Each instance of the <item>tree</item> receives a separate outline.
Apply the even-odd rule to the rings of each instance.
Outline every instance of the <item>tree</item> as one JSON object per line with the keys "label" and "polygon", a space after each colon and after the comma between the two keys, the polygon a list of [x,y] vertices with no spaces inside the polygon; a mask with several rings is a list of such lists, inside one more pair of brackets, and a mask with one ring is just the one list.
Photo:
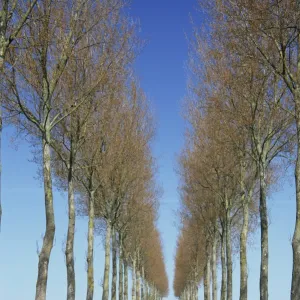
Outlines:
{"label": "tree", "polygon": [[[17,46],[16,40],[18,40],[23,29],[30,20],[31,13],[38,1],[37,0],[27,1],[21,4],[19,1],[3,0],[5,1],[1,1],[0,16],[0,71],[5,73],[5,63],[10,61],[6,58],[10,49]],[[1,144],[3,123],[2,114],[2,98],[0,101],[0,152],[1,150]],[[2,171],[1,162],[1,153],[0,156],[0,229],[1,227],[2,212],[1,197],[1,175]]]}
{"label": "tree", "polygon": [[[248,231],[249,209],[257,178],[259,182],[261,231],[262,235],[261,246],[262,251],[261,274],[261,296],[265,297],[267,288],[268,268],[268,235],[267,192],[268,186],[271,182],[274,160],[279,157],[290,153],[293,147],[293,120],[290,114],[286,112],[290,106],[290,97],[278,76],[273,74],[270,69],[260,60],[255,60],[247,51],[251,46],[241,40],[240,30],[232,25],[232,15],[228,18],[224,16],[231,10],[226,11],[233,3],[220,2],[215,6],[210,4],[206,5],[211,18],[209,35],[205,30],[196,30],[195,39],[192,45],[193,49],[191,59],[192,63],[191,68],[194,78],[190,89],[196,100],[192,99],[189,114],[193,110],[199,110],[200,114],[194,113],[195,117],[191,121],[191,127],[198,131],[203,130],[203,125],[198,125],[197,118],[201,119],[201,110],[206,117],[214,119],[213,132],[209,131],[205,134],[221,145],[220,151],[228,151],[229,155],[234,155],[236,171],[228,169],[229,179],[234,174],[238,174],[231,187],[237,186],[229,201],[224,198],[227,214],[230,209],[232,199],[236,198],[235,216],[240,217],[239,209],[242,209],[242,228],[240,232],[240,250],[241,278],[240,299],[247,299],[247,274],[246,247]],[[231,298],[230,278],[228,269],[227,290],[227,296]],[[231,223],[229,214],[224,220],[226,226]],[[216,160],[219,155],[218,149],[210,159]],[[214,132],[220,133],[217,139],[213,136]],[[227,239],[227,249],[231,246]],[[214,7],[221,7],[220,11]],[[222,175],[222,168],[218,173]],[[221,10],[225,7],[222,15]],[[281,162],[277,159],[276,163]]]}
{"label": "tree", "polygon": [[[253,61],[258,61],[267,68],[271,70],[277,78],[281,80],[280,85],[287,88],[293,99],[293,104],[288,107],[290,112],[295,118],[295,122],[297,134],[297,156],[295,170],[296,198],[297,207],[296,212],[296,221],[293,239],[293,271],[291,291],[291,299],[298,299],[300,295],[299,283],[300,279],[300,236],[299,205],[300,199],[299,188],[300,184],[299,175],[300,170],[299,157],[299,130],[300,126],[299,117],[299,103],[300,103],[299,82],[299,5],[298,1],[276,1],[278,2],[263,1],[256,3],[249,1],[219,1],[217,7],[220,18],[223,22],[222,35],[226,35],[232,46],[239,52],[243,52]],[[261,292],[261,299],[268,299],[267,279],[267,275],[262,269]]]}
{"label": "tree", "polygon": [[17,114],[17,118],[14,119],[22,129],[41,140],[42,144],[46,218],[46,232],[44,237],[43,246],[39,256],[39,269],[37,285],[36,299],[45,299],[46,291],[48,265],[55,232],[52,189],[51,164],[52,130],[61,122],[67,118],[90,99],[91,94],[96,92],[104,77],[95,75],[93,83],[86,94],[81,94],[81,98],[75,98],[73,103],[65,102],[62,96],[63,83],[70,76],[73,61],[79,58],[84,60],[81,54],[88,52],[95,68],[103,71],[109,69],[113,63],[117,66],[122,65],[122,57],[118,57],[118,52],[113,53],[109,60],[102,60],[105,56],[100,56],[93,52],[97,49],[104,52],[111,47],[115,49],[117,32],[113,28],[108,28],[107,39],[103,41],[101,26],[113,25],[116,19],[114,14],[111,14],[111,7],[114,7],[114,3],[106,2],[96,4],[91,1],[82,1],[71,3],[67,1],[45,1],[33,11],[36,22],[27,24],[23,34],[32,37],[21,40],[22,45],[9,56],[11,67],[5,76],[4,96],[5,106],[9,113]]}

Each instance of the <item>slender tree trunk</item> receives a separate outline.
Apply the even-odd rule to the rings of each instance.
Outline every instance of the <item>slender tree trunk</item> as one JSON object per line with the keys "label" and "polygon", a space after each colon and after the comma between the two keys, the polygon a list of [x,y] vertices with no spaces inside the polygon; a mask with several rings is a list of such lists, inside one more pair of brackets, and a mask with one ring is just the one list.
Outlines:
{"label": "slender tree trunk", "polygon": [[137,300],[141,300],[141,281],[140,281],[141,279],[139,267],[138,269],[137,267],[136,278],[137,276],[136,281],[136,293],[137,297],[136,295]]}
{"label": "slender tree trunk", "polygon": [[113,227],[112,244],[112,282],[112,294],[111,298],[112,300],[116,300],[117,294],[117,251],[116,236],[116,232],[114,228]]}
{"label": "slender tree trunk", "polygon": [[120,243],[119,248],[119,290],[118,288],[119,294],[119,300],[123,300],[123,293],[124,293],[123,289],[123,285],[124,279],[123,281],[124,276],[123,269],[123,252],[122,239],[120,235],[119,236]]}
{"label": "slender tree trunk", "polygon": [[227,300],[232,300],[232,254],[231,233],[231,226],[230,215],[230,211],[231,210],[227,209],[226,214],[226,255],[227,275]]}
{"label": "slender tree trunk", "polygon": [[210,258],[208,255],[207,260],[204,270],[204,300],[210,300]]}
{"label": "slender tree trunk", "polygon": [[261,162],[260,169],[260,210],[261,232],[261,256],[260,279],[260,300],[268,300],[268,255],[269,257],[268,248],[268,226],[267,203],[266,178],[265,171],[265,167]]}
{"label": "slender tree trunk", "polygon": [[146,275],[143,275],[143,299],[147,300],[148,298],[148,286],[147,281],[146,281],[144,276]]}
{"label": "slender tree trunk", "polygon": [[67,278],[67,300],[75,300],[75,280],[74,257],[74,246],[75,224],[75,210],[74,195],[73,172],[73,156],[71,152],[70,157],[70,161],[68,179],[68,213],[69,217],[68,228],[67,239],[65,253],[66,258]]}
{"label": "slender tree trunk", "polygon": [[91,300],[93,299],[94,291],[94,270],[93,266],[94,238],[94,191],[91,191],[89,197],[89,210],[88,215],[89,213],[88,232],[88,241],[87,262],[87,293],[86,300]]}
{"label": "slender tree trunk", "polygon": [[137,260],[133,259],[132,272],[132,300],[136,300],[136,261]]}
{"label": "slender tree trunk", "polygon": [[[6,21],[8,12],[1,12],[5,14],[5,17],[3,16],[0,21],[0,71],[3,72],[5,57],[5,53],[7,50],[8,45],[7,42],[6,31],[7,25]],[[2,196],[1,198],[2,192],[2,134],[3,124],[2,111],[2,107],[3,103],[2,102],[3,98],[0,98],[0,230],[1,232],[2,218]]]}
{"label": "slender tree trunk", "polygon": [[151,294],[151,288],[148,282],[146,282],[146,298],[147,300],[151,299],[150,294],[151,296],[150,292]]}
{"label": "slender tree trunk", "polygon": [[110,220],[107,220],[106,225],[106,232],[105,251],[105,258],[104,277],[103,292],[102,296],[102,300],[108,300],[109,298],[109,282],[110,262],[110,253],[111,229],[111,224]]}
{"label": "slender tree trunk", "polygon": [[227,280],[226,276],[227,272],[226,263],[226,248],[225,243],[226,239],[225,235],[225,231],[223,230],[221,237],[221,262],[222,270],[221,289],[221,300],[226,300],[226,284]]}
{"label": "slender tree trunk", "polygon": [[197,297],[196,294],[197,296],[196,289],[196,284],[193,284],[192,289],[192,300],[198,299],[197,298]]}
{"label": "slender tree trunk", "polygon": [[243,205],[243,223],[241,232],[240,237],[240,296],[239,300],[247,300],[248,296],[248,274],[247,267],[248,269],[247,258],[247,247],[248,229],[249,217],[248,200],[244,198]]}
{"label": "slender tree trunk", "polygon": [[128,260],[124,259],[124,300],[128,300],[128,266],[127,261]]}
{"label": "slender tree trunk", "polygon": [[[298,88],[295,95],[296,124],[297,130],[297,157],[295,169],[295,174],[296,196],[296,220],[294,233],[292,242],[293,254],[293,269],[292,273],[291,296],[291,300],[295,300],[300,299],[300,88]],[[300,72],[300,68],[298,65],[298,72]],[[300,45],[300,42],[297,43]]]}
{"label": "slender tree trunk", "polygon": [[144,266],[142,266],[142,274],[141,278],[142,276],[141,287],[141,299],[144,300],[145,298],[145,291],[144,293],[145,285],[145,281],[144,277],[145,279],[144,275],[145,277],[144,270]]}
{"label": "slender tree trunk", "polygon": [[212,246],[212,300],[217,300],[217,231],[215,230],[213,243]]}
{"label": "slender tree trunk", "polygon": [[186,299],[189,300],[190,300],[190,289],[188,286],[186,289]]}
{"label": "slender tree trunk", "polygon": [[45,136],[43,139],[43,171],[44,181],[45,203],[46,225],[46,229],[45,234],[43,240],[43,245],[39,256],[38,271],[38,275],[36,285],[36,293],[35,300],[45,300],[46,296],[48,273],[48,268],[51,251],[53,247],[54,238],[55,234],[55,223],[53,201],[52,185],[51,168],[51,155],[49,141],[50,143],[50,131],[46,131]]}
{"label": "slender tree trunk", "polygon": [[247,267],[248,269],[247,258],[247,242],[248,236],[249,214],[249,202],[252,192],[250,192],[250,195],[246,196],[245,179],[245,175],[246,171],[245,169],[245,165],[242,161],[241,166],[241,187],[242,195],[241,200],[243,207],[243,222],[241,231],[240,236],[240,296],[239,300],[247,300],[248,296],[248,272]]}
{"label": "slender tree trunk", "polygon": [[153,300],[155,295],[154,296],[154,291],[152,285],[150,285],[149,288],[149,299]]}
{"label": "slender tree trunk", "polygon": [[198,285],[195,285],[195,299],[198,300],[198,293],[199,293],[198,289]]}

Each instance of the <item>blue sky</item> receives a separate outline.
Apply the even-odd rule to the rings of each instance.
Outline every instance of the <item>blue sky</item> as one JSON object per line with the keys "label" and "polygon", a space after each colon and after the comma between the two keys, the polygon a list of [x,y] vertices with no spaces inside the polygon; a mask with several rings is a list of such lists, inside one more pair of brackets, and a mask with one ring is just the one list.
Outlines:
{"label": "blue sky", "polygon": [[[187,60],[188,46],[185,34],[191,34],[191,26],[189,20],[189,12],[195,15],[196,0],[155,0],[149,1],[133,0],[131,15],[140,19],[141,27],[140,35],[149,41],[136,62],[136,70],[142,86],[151,102],[157,121],[157,135],[153,148],[159,167],[158,181],[163,187],[164,193],[161,200],[160,217],[158,223],[162,237],[168,275],[170,283],[170,294],[168,299],[174,299],[172,287],[177,230],[175,224],[179,200],[177,188],[178,178],[175,171],[177,155],[183,146],[184,138],[184,123],[180,115],[182,101],[186,92],[186,75],[185,64]],[[18,150],[11,142],[11,129],[5,129],[3,136],[3,224],[0,236],[0,291],[1,299],[12,300],[34,300],[38,261],[37,249],[41,244],[45,226],[44,219],[43,192],[41,180],[37,179],[37,166],[29,161],[32,157],[26,142],[18,143]],[[270,276],[269,283],[271,300],[284,300],[289,298],[292,254],[290,241],[293,233],[295,214],[295,197],[292,177],[282,183],[269,199],[270,215]],[[61,300],[66,298],[66,274],[64,262],[63,245],[67,229],[67,203],[65,195],[55,191],[55,208],[57,229],[54,248],[52,252],[49,273],[48,300]],[[85,299],[86,281],[85,264],[87,223],[85,219],[78,219],[76,229],[76,253],[77,299]],[[259,299],[259,266],[260,260],[259,233],[251,238],[252,244],[249,254],[249,299]],[[100,299],[101,295],[100,283],[103,272],[103,251],[102,240],[98,236],[95,243],[95,299]],[[234,300],[238,299],[239,277],[238,256],[236,256],[234,266]],[[201,292],[199,299],[204,299]]]}

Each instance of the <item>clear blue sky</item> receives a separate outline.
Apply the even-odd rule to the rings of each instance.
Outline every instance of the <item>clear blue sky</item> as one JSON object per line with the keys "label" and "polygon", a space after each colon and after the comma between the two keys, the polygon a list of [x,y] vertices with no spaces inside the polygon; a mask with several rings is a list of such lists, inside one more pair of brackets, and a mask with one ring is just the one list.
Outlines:
{"label": "clear blue sky", "polygon": [[[168,299],[174,299],[172,288],[177,230],[174,224],[176,220],[175,212],[178,208],[179,197],[177,189],[178,178],[174,170],[176,166],[176,157],[183,145],[184,123],[180,115],[181,102],[186,92],[186,72],[184,66],[187,60],[188,45],[185,34],[191,34],[191,27],[189,21],[189,13],[195,14],[196,0],[155,0],[149,1],[133,0],[131,14],[141,20],[141,30],[140,35],[149,41],[137,61],[136,67],[142,86],[145,90],[152,104],[158,124],[154,150],[159,166],[158,181],[163,185],[164,193],[161,200],[160,217],[158,223],[163,240],[164,250],[170,285],[170,294]],[[41,237],[45,229],[44,218],[43,193],[41,181],[37,180],[37,166],[29,161],[32,157],[26,142],[19,144],[17,152],[12,146],[10,140],[11,130],[7,128],[4,132],[3,151],[3,224],[0,236],[0,298],[7,300],[34,300],[37,271],[37,244],[41,245]],[[279,192],[274,193],[269,201],[271,221],[270,230],[270,300],[284,300],[289,298],[291,271],[291,239],[293,231],[295,215],[295,198],[292,177],[280,187]],[[48,300],[62,300],[66,298],[66,274],[64,262],[63,245],[67,229],[67,203],[65,195],[55,192],[55,209],[57,225],[55,244],[51,257],[48,287]],[[76,228],[76,253],[77,299],[85,299],[86,279],[85,264],[87,221],[79,218]],[[249,300],[258,299],[260,253],[259,248],[259,234],[252,237],[253,245],[249,253]],[[101,239],[97,238],[95,244],[95,299],[100,299],[101,295],[100,283],[103,272],[103,248]],[[234,300],[238,300],[239,282],[239,265],[236,257],[234,268]],[[202,293],[199,299],[204,299]]]}

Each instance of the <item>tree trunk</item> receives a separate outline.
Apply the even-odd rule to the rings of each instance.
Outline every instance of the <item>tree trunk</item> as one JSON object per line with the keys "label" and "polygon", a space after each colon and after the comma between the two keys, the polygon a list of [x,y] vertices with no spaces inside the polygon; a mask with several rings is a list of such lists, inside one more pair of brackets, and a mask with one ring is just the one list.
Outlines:
{"label": "tree trunk", "polygon": [[223,230],[221,237],[221,259],[222,271],[221,288],[221,300],[226,300],[226,280],[227,282],[226,276],[227,272],[226,265],[226,254],[225,239],[226,241],[225,235],[225,231]]}
{"label": "tree trunk", "polygon": [[145,281],[145,299],[148,300],[150,299],[149,285],[147,281]]}
{"label": "tree trunk", "polygon": [[198,286],[196,283],[195,288],[195,300],[198,300]]}
{"label": "tree trunk", "polygon": [[[0,71],[3,72],[5,58],[5,54],[7,50],[8,44],[7,46],[6,31],[6,24],[5,20],[7,17],[7,13],[5,18],[1,18],[0,25]],[[0,230],[1,232],[2,218],[2,196],[1,198],[2,192],[2,131],[3,127],[2,108],[2,104],[3,106],[2,100],[3,100],[0,96]]]}
{"label": "tree trunk", "polygon": [[[295,300],[300,299],[300,88],[298,88],[296,92],[295,99],[296,122],[297,132],[297,157],[295,169],[295,174],[296,196],[296,220],[294,233],[292,242],[293,254],[293,268],[292,275],[291,296],[291,300]],[[300,70],[297,71],[300,72]]]}
{"label": "tree trunk", "polygon": [[105,251],[105,260],[104,275],[103,292],[102,296],[102,300],[108,300],[109,298],[109,282],[110,262],[110,253],[111,229],[111,225],[110,220],[107,220],[106,225],[106,232]]}
{"label": "tree trunk", "polygon": [[73,158],[72,152],[70,155],[70,162],[68,178],[68,213],[69,217],[68,228],[67,239],[65,253],[66,258],[67,278],[67,300],[75,300],[75,280],[74,257],[74,246],[75,224],[75,210],[74,195],[73,172],[72,160]]}
{"label": "tree trunk", "polygon": [[229,212],[229,209],[227,209],[226,216],[226,255],[227,275],[227,299],[225,300],[232,300],[232,255],[231,232],[231,224]]}
{"label": "tree trunk", "polygon": [[132,272],[132,300],[136,300],[136,272],[135,267],[136,269],[136,263],[135,259],[133,259]]}
{"label": "tree trunk", "polygon": [[119,249],[119,290],[118,288],[119,296],[119,300],[123,300],[123,293],[124,293],[123,289],[123,285],[124,279],[123,281],[124,276],[123,271],[123,255],[122,240],[120,234],[119,237],[120,242]]}
{"label": "tree trunk", "polygon": [[94,277],[93,260],[94,240],[94,191],[91,191],[89,197],[89,209],[88,216],[89,214],[88,231],[88,241],[87,262],[87,293],[86,300],[91,300],[93,299],[94,289]]}
{"label": "tree trunk", "polygon": [[116,236],[116,232],[114,228],[113,227],[112,242],[112,265],[112,286],[111,291],[112,289],[112,294],[111,298],[112,300],[116,300],[117,288],[117,251]]}
{"label": "tree trunk", "polygon": [[128,265],[126,259],[124,261],[124,300],[128,300]]}
{"label": "tree trunk", "polygon": [[189,300],[190,300],[190,287],[187,287],[186,290],[186,299]]}
{"label": "tree trunk", "polygon": [[260,300],[268,300],[268,243],[268,226],[267,203],[267,197],[266,184],[265,171],[265,167],[262,163],[260,166],[260,210],[261,232],[261,256],[260,279]]}
{"label": "tree trunk", "polygon": [[208,255],[207,260],[204,270],[204,300],[210,300],[210,258]]}
{"label": "tree trunk", "polygon": [[39,255],[38,272],[38,276],[36,284],[36,293],[35,300],[45,300],[46,298],[47,283],[48,273],[48,268],[51,251],[52,250],[55,233],[55,223],[53,203],[52,183],[51,170],[51,155],[49,141],[50,143],[50,132],[46,132],[45,136],[43,139],[43,173],[44,181],[45,203],[46,225],[46,229],[45,234],[43,240],[43,245],[41,251]]}
{"label": "tree trunk", "polygon": [[240,296],[239,300],[247,300],[248,296],[248,274],[247,267],[248,269],[247,258],[247,242],[248,236],[249,214],[249,203],[252,193],[250,191],[250,195],[246,196],[245,179],[245,175],[246,171],[245,169],[245,165],[242,161],[241,166],[241,187],[242,195],[241,200],[243,208],[243,222],[241,231],[240,236]]}
{"label": "tree trunk", "polygon": [[212,300],[217,300],[217,231],[215,230],[213,243],[212,248]]}
{"label": "tree trunk", "polygon": [[140,290],[141,288],[141,284],[140,279],[141,279],[139,268],[137,268],[136,277],[137,275],[136,282],[136,293],[137,297],[136,295],[137,300],[141,300],[141,294]]}
{"label": "tree trunk", "polygon": [[247,258],[247,245],[248,229],[249,217],[248,200],[244,198],[243,205],[243,223],[241,232],[240,237],[240,296],[239,300],[247,300],[248,296],[248,274],[247,267],[248,269]]}
{"label": "tree trunk", "polygon": [[144,266],[142,266],[142,273],[141,278],[142,276],[141,287],[141,299],[144,300],[145,298],[145,294],[144,289],[145,289],[144,285],[145,281],[144,276],[145,276],[144,271]]}

